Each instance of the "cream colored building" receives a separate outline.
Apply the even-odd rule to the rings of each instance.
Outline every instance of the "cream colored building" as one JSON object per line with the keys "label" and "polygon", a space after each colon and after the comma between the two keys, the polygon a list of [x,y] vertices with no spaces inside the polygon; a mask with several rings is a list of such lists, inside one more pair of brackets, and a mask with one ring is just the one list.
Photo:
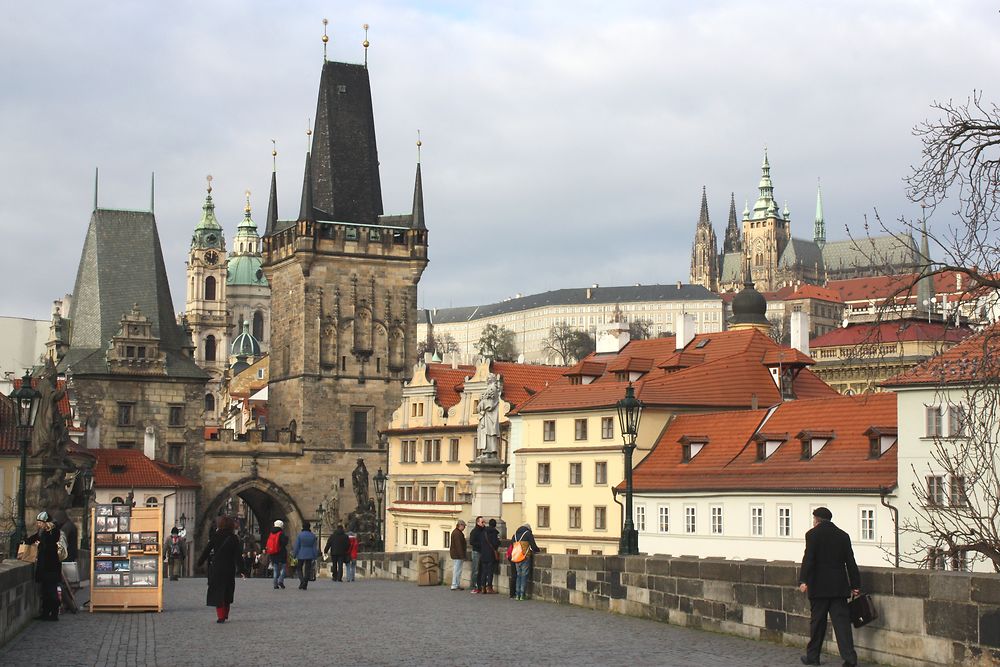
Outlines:
{"label": "cream colored building", "polygon": [[[404,386],[402,402],[394,413],[390,428],[383,432],[388,439],[389,480],[386,492],[386,551],[446,549],[458,518],[464,518],[471,526],[472,475],[467,465],[476,457],[475,442],[478,423],[478,401],[492,372],[503,381],[499,412],[501,432],[500,460],[509,461],[509,425],[506,415],[512,408],[549,383],[562,381],[563,368],[498,362],[483,362],[476,365],[420,363],[415,366],[412,379]],[[507,523],[520,521],[519,511],[516,516],[506,516]]]}
{"label": "cream colored building", "polygon": [[478,353],[477,344],[485,326],[492,324],[514,331],[517,351],[527,363],[562,363],[556,354],[544,349],[551,328],[561,323],[594,334],[600,326],[612,321],[617,307],[624,322],[643,320],[649,322],[650,337],[674,332],[680,318],[686,314],[693,318],[699,333],[717,332],[725,329],[722,298],[702,286],[678,283],[669,285],[642,285],[615,287],[568,288],[527,296],[520,295],[498,303],[479,306],[423,310],[419,312],[418,340],[426,340],[429,332],[438,337],[448,334],[457,343],[459,353],[467,358]]}

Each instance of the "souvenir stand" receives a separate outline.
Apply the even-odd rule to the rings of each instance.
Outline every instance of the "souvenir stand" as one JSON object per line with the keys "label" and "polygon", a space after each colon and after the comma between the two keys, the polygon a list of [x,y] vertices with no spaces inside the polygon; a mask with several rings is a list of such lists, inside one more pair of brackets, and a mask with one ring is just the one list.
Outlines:
{"label": "souvenir stand", "polygon": [[134,508],[126,504],[100,504],[91,510],[89,530],[92,534],[90,604],[91,611],[162,611],[162,560],[161,547],[163,543],[162,526],[162,507]]}

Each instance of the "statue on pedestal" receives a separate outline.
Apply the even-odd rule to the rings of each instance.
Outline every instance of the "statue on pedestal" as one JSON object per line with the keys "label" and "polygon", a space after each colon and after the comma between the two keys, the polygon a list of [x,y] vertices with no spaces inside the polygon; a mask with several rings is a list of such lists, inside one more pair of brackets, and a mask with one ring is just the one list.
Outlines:
{"label": "statue on pedestal", "polygon": [[501,392],[501,380],[499,376],[491,373],[488,377],[486,388],[480,398],[477,410],[479,417],[476,440],[477,460],[498,460],[500,437],[500,424],[499,407]]}
{"label": "statue on pedestal", "polygon": [[369,503],[369,493],[368,489],[369,483],[369,476],[363,458],[357,458],[357,465],[352,474],[352,483],[357,502],[357,511],[362,512],[367,510]]}

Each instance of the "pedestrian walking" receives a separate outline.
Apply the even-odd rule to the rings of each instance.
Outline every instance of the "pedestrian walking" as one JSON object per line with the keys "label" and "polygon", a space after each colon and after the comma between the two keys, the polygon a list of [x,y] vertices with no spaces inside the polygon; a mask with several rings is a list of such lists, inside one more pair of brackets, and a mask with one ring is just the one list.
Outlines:
{"label": "pedestrian walking", "polygon": [[461,584],[464,561],[467,555],[467,544],[464,532],[467,523],[460,519],[451,534],[450,541],[449,553],[453,563],[453,577],[451,586],[451,590],[463,590]]}
{"label": "pedestrian walking", "polygon": [[333,581],[338,582],[343,581],[344,567],[346,560],[349,556],[350,550],[350,544],[349,539],[342,525],[338,525],[333,533],[328,539],[324,549],[324,553],[328,553],[331,557],[331,576]]}
{"label": "pedestrian walking", "polygon": [[474,526],[471,530],[468,540],[468,545],[471,550],[471,570],[470,575],[471,587],[471,593],[475,594],[480,592],[479,585],[480,557],[481,559],[480,544],[480,536],[485,528],[485,523],[482,516],[477,516],[475,520]]}
{"label": "pedestrian walking", "polygon": [[355,578],[359,544],[357,536],[354,532],[348,532],[349,548],[348,559],[346,563],[345,580],[349,582],[354,582]]}
{"label": "pedestrian walking", "polygon": [[497,523],[495,519],[490,519],[488,525],[479,535],[480,547],[479,575],[478,582],[480,593],[487,594],[495,594],[496,592],[493,585],[495,570],[499,560],[499,533],[496,527]]}
{"label": "pedestrian walking", "polygon": [[828,614],[831,619],[839,651],[845,667],[855,667],[857,662],[848,607],[848,597],[860,594],[860,577],[849,535],[832,523],[832,513],[827,507],[818,507],[813,512],[814,527],[805,534],[806,545],[800,572],[800,591],[808,594],[811,608],[810,637],[805,655],[801,657],[801,663],[809,665],[819,665],[822,646],[826,633]]}
{"label": "pedestrian walking", "polygon": [[40,584],[41,612],[34,620],[49,621],[58,621],[60,603],[59,599],[58,588],[62,578],[62,569],[59,551],[60,532],[56,525],[51,521],[47,512],[43,511],[36,516],[36,533],[26,538],[24,543],[31,544],[38,543],[37,555],[35,563],[34,580]]}
{"label": "pedestrian walking", "polygon": [[515,589],[515,599],[521,601],[526,600],[526,588],[529,575],[531,570],[533,554],[540,551],[535,541],[530,524],[526,523],[515,530],[511,548],[511,561],[514,562],[516,574]]}
{"label": "pedestrian walking", "polygon": [[319,554],[318,538],[311,530],[309,522],[304,521],[302,530],[296,538],[293,549],[293,557],[298,561],[299,590],[307,590],[308,584],[312,578],[315,561]]}
{"label": "pedestrian walking", "polygon": [[235,579],[238,573],[242,574],[242,545],[235,532],[236,524],[233,518],[228,516],[220,516],[217,521],[216,530],[209,540],[198,560],[198,566],[208,561],[208,585],[206,605],[216,607],[217,623],[223,623],[229,619],[230,609],[234,599]]}
{"label": "pedestrian walking", "polygon": [[178,581],[183,572],[183,567],[186,556],[186,539],[181,536],[178,527],[171,528],[171,534],[164,546],[164,553],[166,556],[170,581]]}
{"label": "pedestrian walking", "polygon": [[273,584],[275,589],[285,589],[284,581],[287,573],[287,563],[288,557],[287,548],[289,540],[283,531],[284,523],[282,520],[275,520],[273,524],[272,531],[267,541],[266,547],[266,551],[273,570]]}

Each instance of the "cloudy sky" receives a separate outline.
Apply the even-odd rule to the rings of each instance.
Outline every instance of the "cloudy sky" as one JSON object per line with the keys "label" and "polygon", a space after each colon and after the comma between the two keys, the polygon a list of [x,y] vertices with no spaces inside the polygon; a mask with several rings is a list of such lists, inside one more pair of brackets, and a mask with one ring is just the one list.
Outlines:
{"label": "cloudy sky", "polygon": [[934,99],[965,98],[975,88],[994,101],[1000,16],[994,3],[965,1],[716,2],[358,2],[354,3],[214,1],[98,3],[66,1],[8,3],[0,29],[0,264],[4,273],[0,315],[47,318],[53,299],[71,290],[92,205],[94,168],[101,168],[100,205],[115,208],[148,208],[150,171],[156,173],[156,213],[177,311],[183,309],[184,261],[204,196],[204,175],[213,174],[218,216],[231,239],[242,213],[244,189],[252,190],[256,221],[263,227],[272,138],[277,139],[280,215],[297,213],[308,118],[314,115],[322,55],[321,18],[330,19],[330,59],[361,62],[362,23],[371,24],[369,56],[386,213],[410,211],[417,128],[423,134],[423,173],[431,260],[419,287],[421,307],[464,306],[562,287],[686,281],[702,185],[708,189],[711,216],[721,239],[732,191],[739,205],[754,199],[764,145],[769,151],[777,198],[790,206],[794,235],[811,236],[817,177],[822,180],[829,238],[842,238],[876,208],[886,218],[913,214],[900,181],[920,155],[911,131]]}

